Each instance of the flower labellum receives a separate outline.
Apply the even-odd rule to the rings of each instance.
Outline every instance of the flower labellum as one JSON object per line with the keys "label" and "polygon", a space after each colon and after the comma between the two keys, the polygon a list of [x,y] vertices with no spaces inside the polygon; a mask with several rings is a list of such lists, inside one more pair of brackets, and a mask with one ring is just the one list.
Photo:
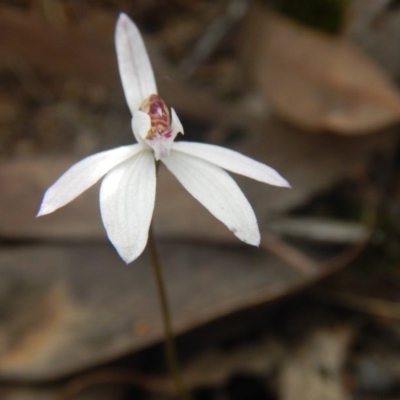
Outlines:
{"label": "flower labellum", "polygon": [[119,70],[126,99],[132,115],[132,131],[138,143],[98,153],[81,160],[64,173],[46,192],[37,216],[48,214],[69,203],[103,177],[100,192],[100,207],[102,220],[108,237],[125,263],[133,262],[143,251],[147,243],[150,225],[154,208],[156,188],[156,160],[160,160],[191,194],[234,233],[239,239],[249,244],[258,246],[260,242],[260,235],[254,211],[246,198],[236,183],[225,170],[276,186],[289,187],[289,183],[273,169],[239,153],[219,146],[189,142],[173,142],[178,133],[184,134],[183,128],[174,109],[169,109],[164,100],[158,95],[153,71],[142,38],[135,24],[125,14],[121,14],[116,25],[115,39]]}

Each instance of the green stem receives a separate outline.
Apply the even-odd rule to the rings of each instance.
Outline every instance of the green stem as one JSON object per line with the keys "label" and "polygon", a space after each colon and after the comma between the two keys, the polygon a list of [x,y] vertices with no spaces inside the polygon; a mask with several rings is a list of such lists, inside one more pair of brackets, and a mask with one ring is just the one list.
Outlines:
{"label": "green stem", "polygon": [[163,278],[161,266],[159,259],[157,250],[154,239],[153,230],[151,226],[149,233],[148,246],[150,252],[154,275],[155,277],[160,304],[164,329],[165,341],[165,354],[169,369],[173,379],[177,393],[182,400],[192,400],[192,398],[185,386],[181,374],[177,359],[177,354],[174,341],[171,319],[167,297],[166,291]]}

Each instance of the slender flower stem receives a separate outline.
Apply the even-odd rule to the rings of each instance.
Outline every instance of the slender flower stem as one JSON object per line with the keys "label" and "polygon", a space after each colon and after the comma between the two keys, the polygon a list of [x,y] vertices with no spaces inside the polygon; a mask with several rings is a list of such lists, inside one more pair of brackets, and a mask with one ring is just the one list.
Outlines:
{"label": "slender flower stem", "polygon": [[148,246],[150,252],[154,275],[155,277],[160,304],[163,322],[165,339],[165,345],[164,349],[166,358],[170,372],[176,388],[177,393],[182,400],[193,400],[190,394],[187,390],[183,381],[177,359],[177,354],[173,335],[171,319],[167,297],[161,266],[154,238],[153,230],[151,226],[149,233]]}

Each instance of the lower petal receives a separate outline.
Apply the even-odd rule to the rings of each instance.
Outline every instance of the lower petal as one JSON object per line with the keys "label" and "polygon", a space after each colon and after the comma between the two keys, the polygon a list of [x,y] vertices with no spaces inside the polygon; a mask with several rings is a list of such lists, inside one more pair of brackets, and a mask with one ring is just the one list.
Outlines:
{"label": "lower petal", "polygon": [[102,220],[110,240],[123,260],[127,263],[134,261],[143,251],[147,242],[149,229],[154,208],[156,188],[156,174],[154,157],[150,151],[144,151],[115,168],[107,174],[103,180],[100,191],[100,204]]}
{"label": "lower petal", "polygon": [[241,240],[249,244],[258,246],[260,242],[260,235],[255,215],[253,209],[241,190],[233,179],[222,169],[206,161],[179,152],[172,149],[169,157],[161,160],[188,191],[192,195],[218,219],[222,222]]}
{"label": "lower petal", "polygon": [[67,204],[73,200],[103,177],[106,173],[119,164],[143,150],[142,145],[136,144],[135,145],[125,146],[110,150],[94,154],[82,160],[75,164],[68,170],[46,191],[39,211],[38,216],[48,214]]}
{"label": "lower petal", "polygon": [[289,183],[276,171],[272,168],[237,152],[223,147],[204,143],[184,142],[176,142],[173,146],[174,150],[190,155],[193,155],[227,170],[267,184],[285,187],[290,187]]}

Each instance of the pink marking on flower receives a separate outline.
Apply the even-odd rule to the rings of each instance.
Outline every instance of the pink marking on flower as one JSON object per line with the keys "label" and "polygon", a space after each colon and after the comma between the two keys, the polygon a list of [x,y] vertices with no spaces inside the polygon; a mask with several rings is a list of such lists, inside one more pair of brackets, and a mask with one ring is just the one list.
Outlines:
{"label": "pink marking on flower", "polygon": [[152,94],[141,104],[140,110],[146,113],[150,116],[151,123],[151,127],[146,138],[150,140],[162,137],[165,138],[170,138],[172,135],[171,121],[170,114],[169,110],[165,102],[161,97],[156,94]]}

